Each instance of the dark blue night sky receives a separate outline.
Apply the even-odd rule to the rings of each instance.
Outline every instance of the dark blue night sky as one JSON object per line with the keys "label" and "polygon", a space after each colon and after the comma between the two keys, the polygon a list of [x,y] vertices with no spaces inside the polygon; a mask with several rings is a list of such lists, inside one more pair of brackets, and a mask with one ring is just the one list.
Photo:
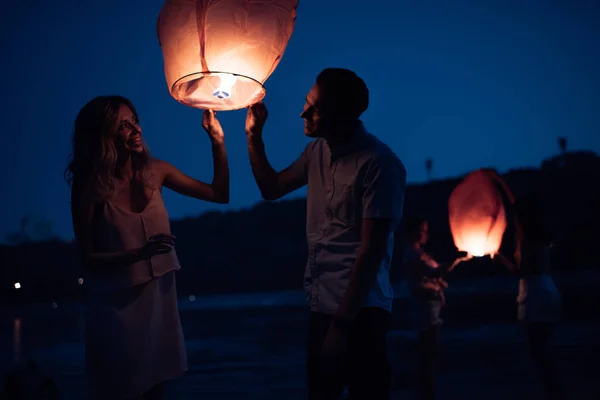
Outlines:
{"label": "dark blue night sky", "polygon": [[[366,80],[371,92],[371,107],[363,117],[367,128],[397,151],[407,167],[409,183],[425,180],[424,160],[434,158],[433,177],[456,176],[481,166],[492,166],[502,171],[521,166],[538,166],[542,159],[558,153],[557,136],[568,136],[569,149],[588,149],[600,153],[600,23],[600,5],[591,2],[491,1],[413,1],[301,0],[295,30],[280,66],[266,83],[267,95],[265,101],[270,111],[265,137],[270,162],[280,170],[296,158],[307,143],[299,116],[306,94],[320,70],[331,65],[353,69]],[[201,112],[179,104],[169,96],[164,78],[162,56],[156,34],[156,20],[163,1],[155,0],[54,1],[22,0],[4,3],[0,13],[0,30],[2,91],[0,165],[3,171],[0,241],[10,232],[17,230],[22,216],[30,212],[50,219],[58,236],[72,238],[68,187],[62,177],[69,153],[72,123],[81,105],[99,94],[123,94],[137,105],[147,142],[154,155],[171,162],[193,177],[211,181],[212,163],[209,140],[201,127]],[[218,113],[225,130],[231,170],[231,204],[224,206],[208,204],[169,192],[164,195],[172,218],[197,215],[205,211],[250,207],[261,199],[249,167],[244,130],[245,110]],[[300,190],[289,197],[304,196]]]}

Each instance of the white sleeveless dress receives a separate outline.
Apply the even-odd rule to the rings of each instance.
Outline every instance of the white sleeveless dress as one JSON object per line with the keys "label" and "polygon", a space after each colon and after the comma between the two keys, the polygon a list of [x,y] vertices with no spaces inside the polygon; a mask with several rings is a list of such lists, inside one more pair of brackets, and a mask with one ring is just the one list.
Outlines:
{"label": "white sleeveless dress", "polygon": [[523,322],[538,323],[557,323],[561,320],[562,297],[551,276],[545,273],[541,273],[519,279],[519,293],[517,298],[518,308],[518,319]]}
{"label": "white sleeveless dress", "polygon": [[[159,255],[117,270],[86,275],[86,282],[90,288],[86,313],[85,345],[86,353],[86,371],[89,385],[95,399],[125,399],[137,396],[164,381],[178,376],[187,370],[187,358],[183,334],[178,310],[175,273],[180,267],[175,250],[167,254]],[[109,201],[103,203],[94,218],[94,252],[106,253],[123,251],[141,247],[149,237],[159,233],[170,233],[170,223],[160,191],[155,189],[147,206],[140,214],[121,209]]]}
{"label": "white sleeveless dress", "polygon": [[[560,321],[562,305],[562,296],[551,276],[547,273],[541,272],[522,277],[519,281],[519,291],[517,299],[518,307],[518,319],[523,322],[534,323],[556,323]],[[551,263],[551,245],[545,247],[542,251],[535,253],[527,258],[523,262],[540,266],[539,271],[549,271]]]}

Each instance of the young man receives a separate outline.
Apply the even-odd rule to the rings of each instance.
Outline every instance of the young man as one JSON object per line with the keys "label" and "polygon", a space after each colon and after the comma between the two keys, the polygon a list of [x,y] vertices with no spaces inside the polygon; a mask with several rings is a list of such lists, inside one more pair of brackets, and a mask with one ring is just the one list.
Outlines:
{"label": "young man", "polygon": [[279,173],[269,166],[261,134],[268,114],[264,104],[258,103],[249,108],[246,123],[246,130],[251,166],[264,200],[275,200],[307,184],[307,223],[308,259],[305,272],[304,285],[310,306],[309,329],[307,345],[307,384],[310,399],[340,399],[346,385],[351,399],[390,399],[391,374],[386,352],[386,339],[393,298],[389,275],[394,239],[393,235],[402,215],[406,182],[406,172],[403,164],[389,147],[365,130],[360,117],[369,105],[369,95],[366,83],[353,72],[347,69],[329,68],[322,71],[307,96],[303,112],[305,135],[314,139],[295,162]]}

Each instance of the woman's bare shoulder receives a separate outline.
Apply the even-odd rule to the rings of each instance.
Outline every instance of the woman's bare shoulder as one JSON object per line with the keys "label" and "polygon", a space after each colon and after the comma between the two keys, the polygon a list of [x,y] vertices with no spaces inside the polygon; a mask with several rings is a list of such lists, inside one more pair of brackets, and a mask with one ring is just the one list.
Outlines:
{"label": "woman's bare shoulder", "polygon": [[167,162],[161,159],[153,157],[150,161],[148,167],[148,173],[149,183],[156,189],[161,189],[164,183],[166,177],[170,172],[171,165]]}

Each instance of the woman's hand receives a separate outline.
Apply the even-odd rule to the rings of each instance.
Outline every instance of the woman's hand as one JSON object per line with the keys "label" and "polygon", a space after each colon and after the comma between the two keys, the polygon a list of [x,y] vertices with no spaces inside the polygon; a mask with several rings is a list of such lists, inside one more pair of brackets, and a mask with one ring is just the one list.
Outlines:
{"label": "woman's hand", "polygon": [[144,246],[139,250],[141,259],[146,260],[156,255],[165,254],[170,253],[173,249],[175,236],[168,234],[161,233],[152,236],[148,239]]}
{"label": "woman's hand", "polygon": [[432,278],[424,277],[422,280],[420,285],[423,290],[437,292],[435,293],[441,292],[448,287],[448,285],[446,281],[441,278]]}
{"label": "woman's hand", "polygon": [[[458,256],[457,257],[450,266],[447,271],[448,272],[449,272],[453,271],[456,266],[462,262],[470,260],[472,256],[465,252],[460,251],[462,252],[458,252]],[[465,254],[464,256],[462,255]]]}
{"label": "woman's hand", "polygon": [[441,290],[447,289],[448,287],[448,283],[442,278],[436,278],[438,283],[440,286]]}
{"label": "woman's hand", "polygon": [[224,133],[220,123],[216,117],[216,113],[212,110],[205,110],[203,114],[202,125],[205,130],[208,134],[213,144],[219,144],[224,143]]}

